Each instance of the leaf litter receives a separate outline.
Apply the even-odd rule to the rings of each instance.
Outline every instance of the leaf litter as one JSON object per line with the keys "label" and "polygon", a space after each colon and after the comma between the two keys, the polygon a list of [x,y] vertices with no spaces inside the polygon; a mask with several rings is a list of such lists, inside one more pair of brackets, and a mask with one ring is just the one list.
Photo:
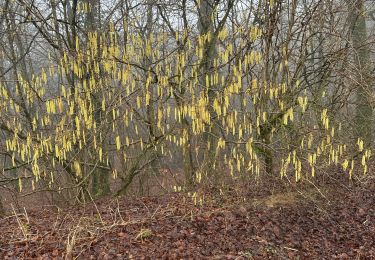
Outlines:
{"label": "leaf litter", "polygon": [[323,197],[308,192],[302,193],[292,192],[269,194],[257,193],[255,189],[246,191],[248,198],[244,200],[244,194],[239,195],[235,193],[223,195],[219,200],[212,193],[205,194],[206,202],[201,206],[194,204],[191,199],[179,193],[152,197],[132,198],[103,199],[94,204],[89,204],[79,207],[70,207],[58,211],[47,208],[40,210],[30,210],[25,214],[12,214],[0,220],[0,259],[7,259],[236,259],[375,259],[375,188],[374,184],[364,185],[349,185],[347,189],[338,187],[342,182],[326,184]]}

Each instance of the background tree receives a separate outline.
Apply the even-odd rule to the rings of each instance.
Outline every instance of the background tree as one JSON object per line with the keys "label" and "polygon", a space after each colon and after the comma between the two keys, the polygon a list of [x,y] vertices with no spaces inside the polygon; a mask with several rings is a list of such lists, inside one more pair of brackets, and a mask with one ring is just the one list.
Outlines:
{"label": "background tree", "polygon": [[356,80],[355,80],[358,87],[356,95],[356,116],[355,123],[357,127],[356,130],[356,135],[361,139],[365,141],[367,145],[371,145],[373,141],[372,133],[373,125],[373,108],[371,105],[371,99],[373,96],[373,86],[371,73],[370,52],[368,44],[368,38],[366,24],[366,12],[364,6],[364,1],[349,1],[348,4],[349,13],[350,35],[353,47],[354,61],[356,71],[354,71]]}

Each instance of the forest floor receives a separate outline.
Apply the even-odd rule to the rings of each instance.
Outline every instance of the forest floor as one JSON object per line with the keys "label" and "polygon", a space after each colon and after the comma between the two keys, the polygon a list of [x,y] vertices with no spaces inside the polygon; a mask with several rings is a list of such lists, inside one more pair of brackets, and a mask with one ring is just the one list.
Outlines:
{"label": "forest floor", "polygon": [[152,197],[105,199],[83,206],[58,209],[52,207],[13,214],[0,219],[0,259],[188,259],[375,259],[375,178],[368,178],[362,182],[351,182],[343,178],[332,178],[317,186],[310,184],[293,185],[265,190],[261,185],[247,188],[239,192],[228,188],[223,194],[213,189],[206,193],[203,206],[194,204],[192,199],[180,193]]}

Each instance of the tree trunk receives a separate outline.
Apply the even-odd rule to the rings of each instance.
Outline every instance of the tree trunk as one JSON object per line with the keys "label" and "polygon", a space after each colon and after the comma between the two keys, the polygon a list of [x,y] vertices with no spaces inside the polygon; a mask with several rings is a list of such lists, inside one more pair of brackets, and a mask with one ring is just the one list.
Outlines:
{"label": "tree trunk", "polygon": [[367,35],[366,22],[364,12],[364,5],[363,0],[358,0],[349,4],[349,9],[352,10],[349,15],[352,33],[351,34],[352,41],[354,52],[354,60],[355,64],[358,69],[357,81],[359,84],[356,94],[356,113],[355,117],[356,131],[356,136],[364,141],[367,145],[371,146],[372,142],[372,127],[373,111],[368,97],[370,97],[372,93],[372,83],[370,80],[371,73],[370,68],[370,55],[369,48],[367,45]]}
{"label": "tree trunk", "polygon": [[213,108],[213,102],[217,93],[218,93],[217,86],[210,82],[208,86],[205,78],[210,78],[211,74],[215,71],[214,64],[215,57],[217,56],[216,40],[214,36],[215,33],[213,21],[214,10],[216,1],[210,0],[205,1],[201,1],[199,8],[199,27],[200,35],[210,35],[209,39],[205,41],[203,48],[204,52],[201,65],[201,72],[200,85],[205,86],[206,96],[208,100],[208,107],[210,118],[210,123],[207,123],[205,131],[204,140],[207,145],[205,153],[205,171],[211,171],[215,166],[217,144],[219,133],[217,118],[217,116]]}
{"label": "tree trunk", "polygon": [[[107,195],[111,192],[110,188],[109,177],[109,171],[99,167],[93,171],[91,190],[95,197],[101,197]],[[100,28],[101,24],[100,17],[100,0],[88,1],[87,2],[90,6],[89,11],[86,18],[86,24],[87,32],[95,32],[100,33]],[[101,93],[92,93],[92,98],[94,106],[94,119],[98,129],[104,123],[104,119],[102,114],[101,105],[101,98],[100,100]],[[104,151],[103,147],[105,144],[104,142],[100,137],[98,132],[97,135],[98,144]],[[98,48],[100,48],[101,43],[98,43]],[[91,154],[88,156],[91,157]],[[94,156],[94,152],[92,156]]]}

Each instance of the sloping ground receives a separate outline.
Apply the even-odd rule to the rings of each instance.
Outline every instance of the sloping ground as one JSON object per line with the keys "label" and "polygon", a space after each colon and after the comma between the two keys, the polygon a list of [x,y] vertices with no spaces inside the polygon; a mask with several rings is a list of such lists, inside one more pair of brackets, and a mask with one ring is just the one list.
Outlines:
{"label": "sloping ground", "polygon": [[296,192],[253,198],[244,201],[234,195],[219,200],[207,194],[205,207],[195,206],[190,199],[177,194],[160,197],[150,197],[139,199],[104,200],[81,208],[71,208],[57,211],[52,208],[10,216],[0,220],[0,259],[25,259],[29,258],[50,259],[76,258],[82,259],[272,259],[375,259],[375,185],[349,186],[333,183],[326,186],[320,197],[319,192],[301,193]]}

